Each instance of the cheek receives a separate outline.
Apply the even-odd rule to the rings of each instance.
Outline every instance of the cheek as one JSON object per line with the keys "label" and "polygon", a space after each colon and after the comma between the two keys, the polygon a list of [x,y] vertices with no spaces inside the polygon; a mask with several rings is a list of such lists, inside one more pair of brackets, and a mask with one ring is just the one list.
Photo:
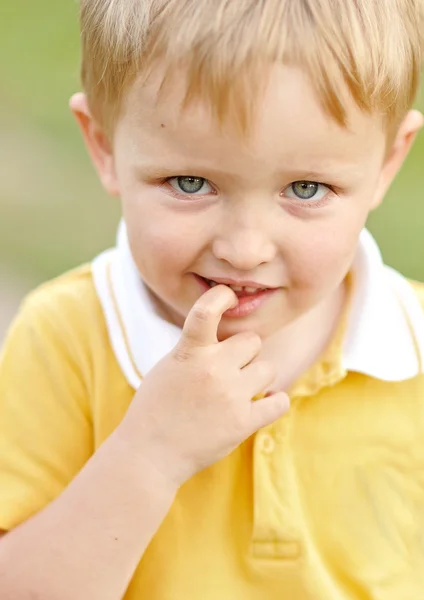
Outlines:
{"label": "cheek", "polygon": [[156,227],[155,224],[150,222],[143,227],[136,239],[133,238],[131,245],[135,259],[140,269],[144,271],[171,272],[177,274],[176,271],[184,267],[190,259],[190,246],[184,241],[186,236],[177,233],[174,228],[168,229],[163,225]]}
{"label": "cheek", "polygon": [[332,228],[319,228],[313,233],[308,232],[308,236],[304,236],[302,243],[290,250],[289,266],[291,282],[294,290],[304,296],[307,303],[307,295],[318,299],[341,282],[350,267],[356,252],[358,237],[360,229]]}
{"label": "cheek", "polygon": [[139,271],[145,280],[149,283],[159,280],[171,282],[172,278],[178,277],[193,264],[199,251],[199,244],[193,229],[173,215],[167,215],[161,210],[151,206],[151,210],[146,210],[147,201],[143,210],[129,211],[125,214],[132,252]]}

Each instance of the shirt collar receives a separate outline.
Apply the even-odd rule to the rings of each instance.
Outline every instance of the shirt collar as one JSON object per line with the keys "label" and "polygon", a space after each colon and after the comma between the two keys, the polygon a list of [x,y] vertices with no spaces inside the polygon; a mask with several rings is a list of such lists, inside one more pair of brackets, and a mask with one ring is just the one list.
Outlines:
{"label": "shirt collar", "polygon": [[[424,358],[424,313],[416,295],[408,281],[397,272],[384,265],[377,244],[369,232],[364,229],[360,236],[357,253],[352,269],[354,284],[352,303],[343,350],[342,364],[345,370],[357,372],[386,381],[400,381],[412,378],[423,372]],[[127,238],[125,225],[121,223],[118,234],[116,247],[99,255],[93,262],[92,269],[95,286],[104,314],[111,344],[118,362],[129,384],[137,390],[143,378],[177,343],[182,330],[159,316],[133,261]]]}

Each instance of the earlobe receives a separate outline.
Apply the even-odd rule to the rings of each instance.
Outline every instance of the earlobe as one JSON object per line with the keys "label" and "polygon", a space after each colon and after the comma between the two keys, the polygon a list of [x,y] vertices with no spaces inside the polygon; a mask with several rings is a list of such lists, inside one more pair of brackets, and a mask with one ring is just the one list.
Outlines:
{"label": "earlobe", "polygon": [[115,169],[114,158],[111,144],[106,134],[94,118],[91,113],[86,95],[82,93],[77,93],[70,99],[70,108],[75,117],[81,131],[90,156],[104,188],[109,195],[115,196],[119,196],[119,188]]}
{"label": "earlobe", "polygon": [[400,126],[394,142],[386,158],[382,168],[379,184],[375,194],[371,209],[375,209],[379,206],[393,181],[403,164],[412,146],[417,134],[423,126],[424,118],[422,114],[416,110],[410,110]]}

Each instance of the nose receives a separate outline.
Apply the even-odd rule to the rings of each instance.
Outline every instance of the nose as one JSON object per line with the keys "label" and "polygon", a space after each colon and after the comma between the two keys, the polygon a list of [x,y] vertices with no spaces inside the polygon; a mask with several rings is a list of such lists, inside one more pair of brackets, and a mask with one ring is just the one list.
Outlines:
{"label": "nose", "polygon": [[220,235],[215,240],[213,246],[213,253],[217,259],[225,261],[235,269],[246,271],[252,270],[262,264],[272,261],[275,256],[276,252],[275,246],[265,233],[253,227],[247,228],[237,228]]}

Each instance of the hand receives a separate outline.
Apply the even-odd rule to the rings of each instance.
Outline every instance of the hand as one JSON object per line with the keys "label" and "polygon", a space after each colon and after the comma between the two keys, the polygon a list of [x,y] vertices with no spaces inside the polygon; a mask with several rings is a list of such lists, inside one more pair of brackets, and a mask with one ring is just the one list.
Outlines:
{"label": "hand", "polygon": [[241,443],[259,429],[275,421],[287,411],[289,406],[288,397],[282,393],[270,395],[261,400],[252,401],[253,397],[263,392],[275,379],[276,372],[269,362],[261,361],[252,362],[261,350],[261,338],[253,332],[237,334],[221,342],[217,341],[217,331],[223,313],[237,304],[237,296],[228,286],[218,285],[202,295],[192,308],[185,322],[181,339],[173,351],[155,366],[142,383],[119,429],[133,447],[159,471],[179,486],[198,472],[229,454]]}

